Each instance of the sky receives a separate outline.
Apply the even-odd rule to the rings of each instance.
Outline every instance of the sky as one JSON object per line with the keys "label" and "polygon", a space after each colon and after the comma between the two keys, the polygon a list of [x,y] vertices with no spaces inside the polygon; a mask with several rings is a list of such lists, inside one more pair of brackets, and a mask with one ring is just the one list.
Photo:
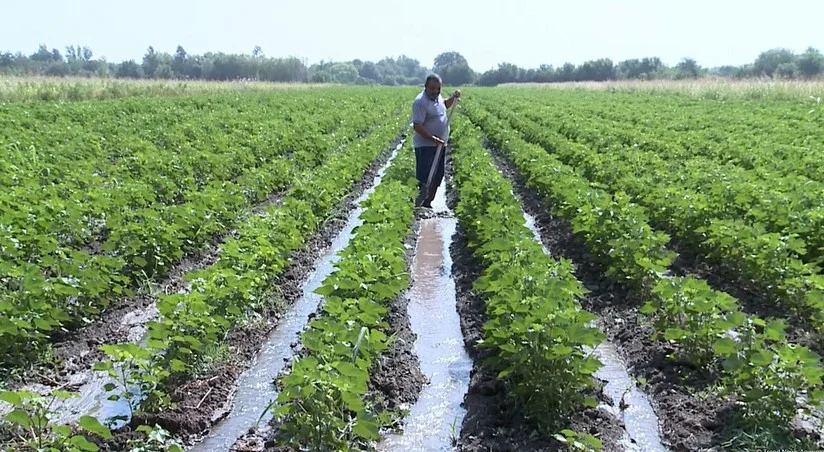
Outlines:
{"label": "sky", "polygon": [[750,63],[763,51],[780,46],[801,53],[810,45],[824,52],[824,0],[791,0],[775,1],[705,0],[580,0],[576,1],[524,0],[491,1],[487,0],[415,1],[378,0],[203,0],[197,1],[157,0],[125,1],[81,0],[0,0],[3,19],[0,29],[0,51],[33,53],[41,43],[64,52],[66,45],[90,46],[96,58],[103,57],[115,63],[131,58],[139,62],[149,46],[173,54],[179,43],[190,55],[216,51],[250,54],[257,44],[266,56],[298,56],[312,64],[321,60],[348,61],[356,58],[373,61],[403,55],[417,59],[428,68],[440,52],[459,51],[477,72],[492,69],[503,61],[531,69],[545,63],[556,66],[607,57],[616,63],[624,59],[657,56],[670,66],[687,57],[694,58],[702,67]]}

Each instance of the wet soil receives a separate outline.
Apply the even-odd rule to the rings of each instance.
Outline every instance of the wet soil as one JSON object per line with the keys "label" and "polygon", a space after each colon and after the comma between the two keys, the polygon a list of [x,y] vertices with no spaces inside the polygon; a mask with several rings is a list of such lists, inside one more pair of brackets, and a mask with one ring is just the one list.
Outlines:
{"label": "wet soil", "polygon": [[[469,452],[492,451],[545,451],[566,450],[564,445],[550,436],[538,434],[534,426],[527,420],[518,406],[506,397],[506,388],[493,371],[482,363],[493,351],[479,349],[476,342],[483,337],[483,324],[486,320],[484,299],[472,290],[472,284],[483,271],[481,265],[468,246],[464,231],[459,223],[450,250],[453,261],[452,272],[456,282],[457,304],[466,348],[474,361],[469,388],[464,404],[467,412],[460,429],[460,450]],[[583,409],[579,415],[570,420],[570,428],[580,432],[587,432],[603,441],[605,451],[619,451],[624,449],[618,443],[624,432],[624,427],[606,408]],[[453,211],[458,200],[456,191],[448,178],[447,203]],[[600,391],[593,391],[592,395],[605,405],[610,405],[611,401]],[[447,155],[447,174],[452,174],[451,161]]]}
{"label": "wet soil", "polygon": [[410,322],[418,335],[414,350],[418,355],[423,373],[429,380],[403,420],[402,428],[395,432],[386,432],[377,446],[377,450],[384,452],[419,450],[434,451],[452,451],[456,438],[456,429],[464,417],[463,400],[469,384],[472,361],[466,351],[457,310],[454,280],[450,270],[452,266],[449,245],[454,234],[456,221],[447,209],[443,190],[438,190],[430,209],[418,209],[421,225],[417,232],[417,241],[415,245],[415,257],[412,263],[412,284],[408,293]]}
{"label": "wet soil", "polygon": [[[279,292],[275,302],[267,306],[264,312],[259,313],[261,321],[245,325],[229,334],[225,342],[233,359],[207,373],[182,382],[171,390],[172,400],[178,407],[157,413],[136,415],[131,424],[132,428],[144,424],[161,426],[188,443],[197,441],[203,433],[229,413],[233,393],[238,376],[248,367],[269,333],[278,323],[288,307],[302,296],[302,283],[313,270],[317,259],[322,255],[345,224],[350,211],[355,208],[355,200],[368,188],[379,169],[389,158],[397,145],[405,137],[401,135],[391,143],[369,167],[360,181],[355,184],[347,197],[343,199],[330,215],[326,224],[318,231],[309,237],[304,247],[292,255],[291,264],[275,283]],[[118,436],[132,434],[126,429],[117,432]]]}
{"label": "wet soil", "polygon": [[[419,360],[414,351],[416,336],[412,330],[408,310],[409,299],[404,291],[387,303],[388,312],[384,318],[388,324],[387,336],[396,336],[387,349],[377,358],[371,371],[365,398],[374,403],[377,412],[391,411],[395,413],[394,422],[400,424],[403,411],[416,401],[427,379],[421,371]],[[232,447],[231,451],[288,451],[297,450],[290,447],[275,445],[278,432],[277,420],[271,419],[267,425],[258,429],[252,428],[239,438]],[[409,269],[414,256],[417,232],[420,226],[420,218],[416,216],[404,241],[406,248],[405,259]],[[292,347],[296,356],[306,356],[306,349],[298,342],[293,342]],[[290,373],[291,367],[288,362],[273,380],[275,385],[281,377]],[[309,317],[315,317],[321,313],[323,307],[319,306]]]}
{"label": "wet soil", "polygon": [[[153,307],[159,293],[182,293],[190,291],[190,284],[182,278],[190,271],[206,268],[216,262],[220,253],[220,245],[226,236],[221,236],[213,241],[203,252],[183,258],[155,287],[152,293],[141,293],[134,297],[125,297],[112,303],[114,307],[108,310],[97,320],[76,330],[72,331],[57,339],[52,349],[54,367],[46,370],[48,378],[38,382],[44,384],[66,384],[73,374],[89,370],[97,362],[104,358],[104,354],[99,349],[100,345],[120,343],[130,341],[139,341],[145,330],[143,326],[148,317],[154,316]],[[72,381],[72,387],[83,382]]]}
{"label": "wet soil", "polygon": [[671,360],[667,356],[675,350],[663,342],[650,340],[653,326],[639,323],[638,311],[644,302],[639,295],[613,283],[605,275],[605,270],[587,250],[585,238],[573,233],[568,223],[552,215],[539,194],[525,185],[525,180],[519,175],[510,161],[489,144],[499,169],[511,180],[528,213],[534,216],[543,242],[553,255],[568,259],[574,263],[576,276],[590,292],[584,301],[583,307],[601,316],[600,326],[618,349],[620,356],[627,362],[631,376],[647,380],[641,387],[651,398],[653,407],[659,417],[661,438],[670,450],[683,451],[703,450],[719,446],[723,437],[723,426],[729,422],[731,403],[711,397],[701,398],[696,395],[715,381],[716,376],[704,373],[686,363]]}
{"label": "wet soil", "polygon": [[[408,313],[409,299],[405,291],[389,302],[385,319],[390,325],[387,336],[395,335],[395,339],[390,346],[376,361],[375,366],[370,372],[369,392],[367,398],[377,401],[376,410],[381,411],[403,409],[416,402],[427,379],[421,371],[420,363],[413,347],[417,337],[413,331]],[[416,238],[420,225],[420,219],[416,216],[410,232],[405,239],[407,268],[411,268],[414,257]]]}

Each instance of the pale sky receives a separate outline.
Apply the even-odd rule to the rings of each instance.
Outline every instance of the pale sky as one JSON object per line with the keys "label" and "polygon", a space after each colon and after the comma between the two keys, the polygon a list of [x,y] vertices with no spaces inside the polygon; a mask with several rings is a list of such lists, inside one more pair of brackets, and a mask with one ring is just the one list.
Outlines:
{"label": "pale sky", "polygon": [[67,44],[89,45],[96,58],[103,56],[109,61],[141,60],[150,44],[157,50],[173,53],[179,43],[190,53],[217,51],[249,54],[257,44],[267,56],[299,56],[312,64],[322,59],[340,61],[357,58],[374,61],[403,54],[417,59],[428,69],[438,53],[454,50],[465,56],[473,69],[480,72],[496,67],[499,62],[510,62],[529,69],[544,63],[556,66],[607,57],[616,63],[623,59],[657,56],[671,66],[684,57],[693,57],[704,67],[752,62],[761,51],[782,46],[800,53],[810,45],[824,52],[824,0],[745,1],[741,0],[613,0],[566,1],[534,0],[447,0],[441,1],[333,0],[144,0],[127,2],[112,0],[0,0],[0,51],[34,53],[41,42],[62,52]]}

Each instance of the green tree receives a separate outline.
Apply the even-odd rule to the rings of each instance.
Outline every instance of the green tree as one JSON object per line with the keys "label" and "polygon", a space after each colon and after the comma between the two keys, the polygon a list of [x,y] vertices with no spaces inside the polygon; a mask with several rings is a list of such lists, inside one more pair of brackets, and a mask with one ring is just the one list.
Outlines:
{"label": "green tree", "polygon": [[332,81],[338,83],[343,83],[352,84],[356,82],[359,76],[358,70],[353,63],[338,63],[329,68],[329,72],[332,78]]}
{"label": "green tree", "polygon": [[38,49],[38,51],[32,54],[29,58],[34,61],[43,62],[50,62],[54,60],[54,57],[51,51],[48,50],[45,44],[41,44]]}
{"label": "green tree", "polygon": [[806,78],[810,78],[815,77],[824,73],[824,57],[818,49],[809,46],[804,53],[798,56],[796,63],[796,67],[800,76]]}
{"label": "green tree", "polygon": [[676,67],[676,78],[681,79],[691,79],[698,78],[700,74],[701,69],[696,60],[691,58],[685,58],[680,61]]}
{"label": "green tree", "polygon": [[786,63],[781,63],[775,71],[775,76],[786,79],[791,79],[795,77],[797,70],[795,62],[790,62]]}
{"label": "green tree", "polygon": [[795,57],[791,50],[782,48],[776,48],[760,53],[756,60],[753,68],[757,76],[763,74],[769,77],[773,77],[780,66],[787,63],[794,63]]}
{"label": "green tree", "polygon": [[172,61],[171,67],[176,76],[185,76],[187,71],[187,59],[188,55],[184,48],[180,45],[178,45],[174,56]]}
{"label": "green tree", "polygon": [[365,79],[377,81],[381,81],[381,77],[377,65],[373,62],[369,61],[362,64],[359,69],[359,76]]}
{"label": "green tree", "polygon": [[159,58],[153,46],[149,46],[146,53],[143,58],[142,66],[143,72],[146,76],[150,77],[154,75],[156,70],[159,65]]}
{"label": "green tree", "polygon": [[143,74],[142,71],[142,67],[133,60],[128,60],[123,62],[118,65],[115,74],[116,78],[131,78],[135,79],[142,78]]}
{"label": "green tree", "polygon": [[438,54],[434,61],[433,71],[441,76],[445,85],[462,85],[474,82],[474,74],[467,61],[460,53],[453,51]]}

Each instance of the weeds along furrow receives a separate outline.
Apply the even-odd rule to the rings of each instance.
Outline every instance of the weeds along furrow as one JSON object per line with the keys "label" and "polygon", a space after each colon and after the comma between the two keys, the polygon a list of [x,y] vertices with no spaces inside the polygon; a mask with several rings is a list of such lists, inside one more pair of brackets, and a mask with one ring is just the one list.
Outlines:
{"label": "weeds along furrow", "polygon": [[[650,154],[624,147],[610,152],[608,156],[587,146],[573,142],[537,123],[517,118],[511,111],[499,110],[495,113],[523,133],[528,140],[543,147],[558,156],[562,161],[579,169],[582,175],[604,185],[617,194],[626,193],[644,207],[656,227],[671,233],[684,245],[689,253],[707,259],[742,285],[766,296],[766,300],[758,305],[748,303],[748,309],[763,314],[790,318],[793,323],[800,323],[800,341],[814,344],[821,342],[816,337],[824,326],[824,278],[818,265],[804,262],[798,258],[805,248],[803,240],[778,232],[768,232],[768,228],[757,219],[742,219],[733,212],[727,212],[712,192],[700,191],[685,181],[698,171],[677,171],[669,168],[668,163]],[[781,217],[781,213],[762,210],[762,217],[769,216]],[[719,187],[731,188],[731,184],[720,184]],[[812,345],[820,351],[821,345]],[[816,334],[810,338],[804,338],[809,334]]]}
{"label": "weeds along furrow", "polygon": [[[143,168],[144,173],[129,176],[136,185],[111,187],[104,186],[124,175],[98,174],[102,187],[88,187],[87,193],[95,192],[108,197],[109,201],[99,206],[108,238],[99,244],[97,252],[60,245],[53,234],[29,234],[41,243],[30,246],[16,231],[13,218],[2,216],[12,247],[3,247],[2,275],[4,303],[0,303],[0,334],[4,368],[13,368],[35,359],[51,339],[59,341],[71,340],[72,335],[65,332],[88,324],[113,305],[127,304],[148,286],[177,269],[174,265],[195,259],[205,249],[205,254],[210,255],[236,223],[242,222],[255,204],[270,202],[306,170],[314,168],[343,146],[372,129],[378,123],[391,121],[389,105],[371,116],[360,113],[360,105],[354,104],[347,111],[353,115],[343,126],[335,127],[332,120],[318,119],[317,124],[327,124],[335,130],[321,139],[307,140],[290,128],[302,123],[310,124],[311,119],[296,112],[302,119],[294,125],[280,118],[276,124],[269,120],[257,122],[259,127],[274,126],[280,138],[235,150],[234,156],[250,167],[232,181],[213,180],[200,187],[191,186],[186,193],[187,200],[179,205],[155,199],[144,206],[132,205],[126,197],[151,195],[153,189],[140,190],[138,186],[156,186],[150,176],[152,167]],[[230,155],[209,154],[192,146],[187,151],[166,153],[156,150],[143,154],[178,171],[210,171],[198,163],[197,155],[214,165]],[[38,218],[43,214],[20,209],[16,216]],[[335,119],[340,113],[331,105],[325,115]],[[251,102],[248,108],[259,114],[267,112]],[[52,201],[46,196],[33,205],[47,205]],[[216,141],[222,142],[220,131],[210,130]],[[275,155],[269,145],[285,146]],[[32,181],[28,188],[34,188],[40,182]],[[82,228],[82,222],[73,222],[74,227]],[[187,155],[176,162],[165,161]],[[163,176],[171,180],[173,175],[168,172]],[[246,152],[247,157],[239,158],[241,152]]]}
{"label": "weeds along furrow", "polygon": [[[631,325],[613,327],[610,332],[623,348],[638,347],[645,365],[634,366],[637,373],[643,366],[656,380],[650,393],[662,415],[664,438],[676,449],[717,446],[727,440],[739,446],[757,437],[758,444],[782,447],[799,445],[794,430],[799,398],[817,406],[822,398],[822,369],[819,355],[786,340],[784,321],[769,321],[742,312],[736,299],[709,287],[705,281],[691,276],[670,278],[668,271],[675,256],[667,247],[669,237],[652,229],[645,211],[620,192],[613,195],[589,181],[541,147],[527,142],[507,124],[473,103],[463,107],[474,123],[481,127],[490,141],[512,164],[523,177],[528,187],[536,191],[552,214],[568,222],[573,233],[584,241],[590,253],[612,282],[636,296],[627,307],[607,305],[600,308],[622,309],[625,316],[621,321],[653,326],[652,336],[643,338],[622,336],[623,330]],[[670,403],[675,395],[696,405],[696,380],[711,388],[709,399],[716,405],[707,412],[695,414],[706,422],[684,426],[677,420],[683,417],[683,406]],[[667,359],[662,363],[653,364],[662,350]],[[664,363],[674,371],[661,372],[658,368]]]}
{"label": "weeds along furrow", "polygon": [[[191,292],[158,296],[158,319],[149,322],[145,343],[129,343],[102,346],[109,358],[95,367],[110,374],[117,402],[127,427],[120,427],[113,442],[120,445],[131,436],[133,428],[159,426],[183,438],[199,434],[215,422],[231,395],[236,378],[261,346],[262,339],[283,313],[294,296],[281,290],[295,285],[290,279],[307,271],[305,262],[291,260],[303,249],[311,255],[324,245],[324,230],[337,227],[336,220],[351,200],[346,196],[363,178],[366,170],[380,164],[379,156],[388,157],[387,143],[397,142],[398,133],[408,127],[399,117],[330,157],[323,166],[305,170],[277,203],[265,207],[261,214],[248,218],[223,246],[219,260],[209,267],[191,272],[184,277],[191,282]],[[68,423],[77,417],[60,412]]]}
{"label": "weeds along furrow", "polygon": [[395,349],[400,346],[410,351],[412,344],[396,344],[400,339],[398,322],[406,318],[405,302],[400,301],[409,284],[409,250],[407,246],[412,231],[417,182],[414,178],[414,156],[409,141],[398,153],[381,182],[362,204],[361,224],[355,228],[353,237],[341,252],[332,272],[315,292],[323,297],[320,308],[300,336],[299,351],[276,383],[280,390],[272,409],[273,441],[280,446],[318,450],[344,450],[368,448],[370,443],[379,439],[379,430],[398,421],[397,405],[415,400],[396,400],[398,391],[387,393],[388,388],[377,383],[378,373],[396,373],[394,380],[413,380],[416,395],[422,384],[423,376],[403,375],[399,373],[421,374],[416,364],[414,370],[395,368]]}
{"label": "weeds along furrow", "polygon": [[[619,429],[614,419],[601,419],[594,413],[599,393],[594,375],[603,364],[584,347],[597,347],[605,337],[592,323],[596,317],[580,307],[580,299],[586,291],[574,275],[570,262],[548,256],[529,228],[525,226],[523,210],[511,190],[511,184],[500,174],[482,145],[478,132],[461,116],[457,116],[453,142],[454,150],[451,156],[456,203],[454,211],[468,247],[481,265],[481,272],[471,286],[484,304],[482,338],[475,344],[468,344],[476,358],[473,381],[477,382],[479,373],[491,372],[497,384],[505,387],[507,412],[501,415],[515,419],[511,438],[499,438],[473,423],[479,389],[471,388],[466,400],[468,412],[462,427],[461,442],[465,450],[479,450],[498,441],[519,441],[530,436],[522,432],[536,431],[540,437],[528,439],[521,447],[558,447],[562,442],[577,441],[592,447],[604,446],[601,439],[589,434],[590,428],[606,435]],[[616,444],[607,444],[607,450],[615,450]]]}

